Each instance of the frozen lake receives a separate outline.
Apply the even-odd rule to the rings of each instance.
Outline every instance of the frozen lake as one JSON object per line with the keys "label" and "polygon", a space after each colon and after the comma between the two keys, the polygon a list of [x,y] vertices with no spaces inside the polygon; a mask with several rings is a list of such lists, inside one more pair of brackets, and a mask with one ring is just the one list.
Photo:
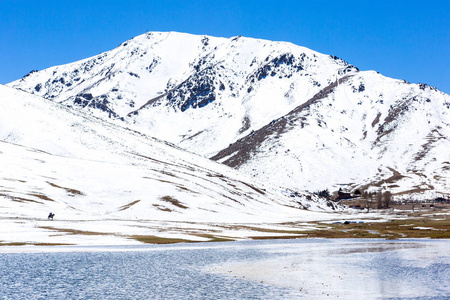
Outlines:
{"label": "frozen lake", "polygon": [[332,298],[347,299],[448,299],[450,295],[450,240],[355,240],[300,239],[296,240],[277,240],[166,245],[71,247],[0,247],[0,299],[225,299],[328,299]]}

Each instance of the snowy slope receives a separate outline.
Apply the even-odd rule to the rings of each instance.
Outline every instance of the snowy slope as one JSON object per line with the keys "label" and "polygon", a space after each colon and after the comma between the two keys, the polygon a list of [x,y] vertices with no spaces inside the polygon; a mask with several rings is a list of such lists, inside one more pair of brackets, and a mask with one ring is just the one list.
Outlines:
{"label": "snowy slope", "polygon": [[[301,205],[287,197],[283,197],[278,188],[257,185],[232,169],[142,134],[69,109],[63,106],[11,88],[0,86],[1,109],[0,113],[1,183],[1,196],[10,200],[10,204],[24,207],[23,215],[40,216],[50,208],[65,209],[68,218],[77,218],[90,214],[115,217],[129,217],[146,219],[221,220],[238,221],[243,216],[247,221],[253,215],[256,220],[278,214],[281,218],[292,209],[296,215]],[[29,210],[30,205],[40,209]]]}
{"label": "snowy slope", "polygon": [[[294,198],[291,192],[274,186],[264,185],[241,175],[235,170],[156,139],[68,108],[64,106],[21,91],[0,85],[0,204],[0,242],[39,242],[52,241],[75,243],[70,237],[74,230],[104,232],[125,237],[148,234],[165,235],[166,222],[184,222],[177,225],[210,223],[208,230],[220,223],[231,224],[238,223],[243,224],[327,218],[326,214],[308,212],[305,208],[331,211],[326,202],[314,196],[297,193]],[[58,228],[54,229],[43,221],[50,211],[56,214]],[[66,235],[62,239],[56,238],[53,230],[63,230]],[[103,243],[118,243],[108,240]]]}
{"label": "snowy slope", "polygon": [[73,107],[80,108],[99,117],[121,120],[127,126],[239,169],[257,179],[296,189],[307,189],[314,191],[324,189],[390,189],[398,196],[434,197],[450,190],[449,120],[450,96],[433,88],[384,77],[374,72],[359,72],[357,68],[336,57],[318,53],[309,49],[288,43],[237,37],[227,39],[170,32],[166,33],[153,32],[136,37],[107,52],[85,60],[32,73],[9,85]]}
{"label": "snowy slope", "polygon": [[[450,183],[450,97],[426,85],[413,85],[388,78],[374,72],[361,72],[345,77],[294,110],[220,152],[213,158],[253,176],[281,184],[293,186],[301,185],[311,190],[342,187],[349,190],[371,190],[388,189],[399,197],[436,197],[449,192]],[[273,171],[278,168],[286,170],[275,175]]]}

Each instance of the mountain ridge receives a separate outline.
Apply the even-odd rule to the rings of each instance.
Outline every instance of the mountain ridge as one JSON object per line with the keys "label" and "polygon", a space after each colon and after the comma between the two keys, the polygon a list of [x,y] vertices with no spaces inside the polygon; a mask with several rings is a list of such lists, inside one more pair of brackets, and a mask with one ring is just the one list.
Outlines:
{"label": "mountain ridge", "polygon": [[[414,84],[385,77],[373,71],[363,71],[334,56],[321,54],[312,50],[284,42],[274,42],[237,36],[229,39],[173,33],[147,33],[124,42],[118,48],[81,61],[36,72],[10,85],[104,118],[119,118],[126,126],[170,142],[192,152],[221,161],[261,180],[296,189],[370,189],[391,188],[397,197],[417,197],[425,191],[426,197],[448,192],[450,184],[446,162],[450,160],[444,154],[448,148],[450,96],[424,84]],[[377,183],[392,177],[393,170],[401,174],[404,182],[394,182],[382,187]],[[281,131],[271,135],[267,128],[278,125]],[[414,122],[423,128],[411,129],[407,122]],[[257,133],[262,134],[258,143],[251,146]],[[245,163],[232,163],[233,158],[236,162],[246,156]]]}

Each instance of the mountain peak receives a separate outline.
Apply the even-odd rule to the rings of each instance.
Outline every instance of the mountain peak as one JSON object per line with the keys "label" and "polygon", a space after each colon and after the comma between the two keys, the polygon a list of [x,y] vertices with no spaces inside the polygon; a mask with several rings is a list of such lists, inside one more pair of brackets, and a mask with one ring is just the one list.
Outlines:
{"label": "mountain peak", "polygon": [[[389,185],[397,195],[426,191],[440,192],[447,189],[449,176],[446,163],[448,159],[436,154],[448,147],[449,95],[423,84],[413,84],[385,77],[373,71],[361,71],[336,56],[326,55],[289,43],[241,37],[222,38],[174,32],[148,32],[125,42],[115,49],[84,60],[31,73],[9,85],[103,118],[120,119],[124,125],[237,168],[257,178],[292,188],[316,190],[325,188],[336,189],[342,186],[349,188],[379,188],[379,182],[392,178],[393,170],[402,176]],[[411,123],[421,127],[412,128]]]}

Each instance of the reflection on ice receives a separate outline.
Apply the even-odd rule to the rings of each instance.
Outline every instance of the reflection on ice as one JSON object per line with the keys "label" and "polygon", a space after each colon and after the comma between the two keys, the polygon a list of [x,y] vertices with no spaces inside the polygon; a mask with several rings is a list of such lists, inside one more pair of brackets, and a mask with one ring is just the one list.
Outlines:
{"label": "reflection on ice", "polygon": [[404,249],[419,248],[426,247],[426,245],[417,243],[405,242],[397,242],[393,243],[385,242],[381,242],[377,243],[369,243],[362,246],[359,244],[355,244],[353,243],[345,245],[341,248],[337,249],[333,249],[328,252],[331,254],[345,254],[364,253],[392,251]]}
{"label": "reflection on ice", "polygon": [[267,251],[279,253],[277,256],[255,261],[235,262],[216,266],[215,271],[224,274],[275,286],[289,288],[299,291],[306,298],[314,298],[331,297],[343,299],[362,299],[435,297],[439,299],[448,299],[450,295],[450,287],[448,281],[450,277],[450,255],[448,251],[450,245],[448,241],[413,240],[403,241],[365,240],[302,240],[296,243],[281,245],[277,248],[269,247]]}

